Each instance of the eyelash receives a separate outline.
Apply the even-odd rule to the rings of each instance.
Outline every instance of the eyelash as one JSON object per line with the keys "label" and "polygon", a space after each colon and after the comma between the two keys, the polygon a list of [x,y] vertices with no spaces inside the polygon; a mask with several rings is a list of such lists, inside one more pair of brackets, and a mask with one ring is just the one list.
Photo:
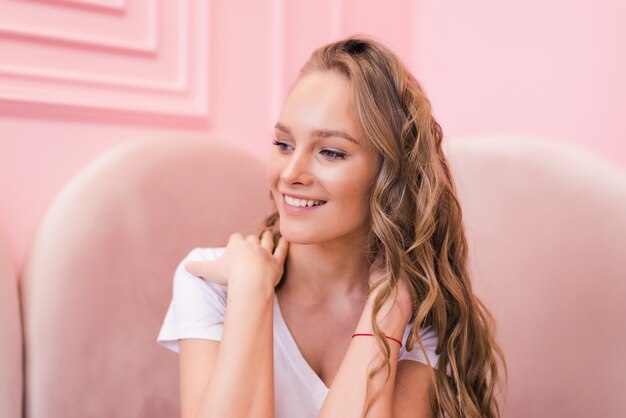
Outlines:
{"label": "eyelash", "polygon": [[[331,154],[331,155],[326,154],[327,157],[331,159],[345,159],[346,155],[347,154],[338,151],[330,150],[322,150],[322,152],[332,153]],[[277,146],[278,147],[280,151],[284,151],[286,149],[284,147],[289,145],[281,141],[275,140],[273,140],[273,145]]]}

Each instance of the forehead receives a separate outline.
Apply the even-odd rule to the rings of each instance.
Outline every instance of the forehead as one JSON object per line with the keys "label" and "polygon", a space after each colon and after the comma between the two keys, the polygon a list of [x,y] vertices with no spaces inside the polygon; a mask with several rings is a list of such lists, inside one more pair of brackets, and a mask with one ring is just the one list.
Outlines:
{"label": "forehead", "polygon": [[345,131],[355,138],[361,138],[361,130],[357,121],[356,114],[353,107],[349,80],[343,75],[335,71],[324,71],[322,72],[311,72],[301,77],[292,88],[285,100],[279,119],[279,123],[290,128],[296,135],[317,129],[340,130]]}

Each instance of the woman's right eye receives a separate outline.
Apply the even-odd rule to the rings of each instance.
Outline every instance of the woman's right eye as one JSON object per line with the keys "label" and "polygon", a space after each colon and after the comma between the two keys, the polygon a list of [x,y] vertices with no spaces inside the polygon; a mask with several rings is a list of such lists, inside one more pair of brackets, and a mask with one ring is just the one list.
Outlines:
{"label": "woman's right eye", "polygon": [[290,145],[284,142],[274,139],[273,141],[273,145],[277,146],[280,151],[286,150]]}

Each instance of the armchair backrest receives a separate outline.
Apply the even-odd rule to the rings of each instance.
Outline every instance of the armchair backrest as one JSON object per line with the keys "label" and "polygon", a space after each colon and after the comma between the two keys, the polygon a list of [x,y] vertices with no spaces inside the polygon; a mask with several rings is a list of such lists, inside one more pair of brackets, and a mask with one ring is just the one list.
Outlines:
{"label": "armchair backrest", "polygon": [[178,357],[156,344],[156,338],[172,294],[172,278],[177,264],[193,248],[225,245],[231,232],[254,233],[264,215],[270,214],[271,206],[262,163],[252,156],[216,141],[191,139],[159,140],[152,139],[128,143],[107,152],[83,170],[67,184],[47,212],[36,235],[22,279],[26,344],[26,414],[32,418],[110,417],[171,417],[179,415]]}
{"label": "armchair backrest", "polygon": [[469,239],[470,263],[476,292],[491,310],[497,320],[497,336],[505,352],[510,374],[508,401],[503,416],[511,418],[522,417],[615,418],[624,416],[626,401],[623,391],[626,386],[626,254],[626,170],[611,162],[563,144],[523,136],[460,137],[449,142],[448,154],[459,192]]}

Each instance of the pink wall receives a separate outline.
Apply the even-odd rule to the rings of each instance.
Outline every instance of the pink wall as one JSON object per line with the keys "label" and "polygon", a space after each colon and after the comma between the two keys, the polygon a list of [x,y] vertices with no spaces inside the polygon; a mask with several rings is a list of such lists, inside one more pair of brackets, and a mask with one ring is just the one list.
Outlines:
{"label": "pink wall", "polygon": [[626,3],[622,0],[603,0],[591,2],[557,0],[547,1],[535,0],[517,1],[483,0],[451,3],[434,0],[421,0],[414,12],[414,68],[433,100],[436,113],[448,135],[488,132],[518,132],[550,137],[592,149],[626,166],[626,37],[626,29],[623,23],[626,16]]}
{"label": "pink wall", "polygon": [[393,7],[378,1],[324,0],[313,2],[277,0],[248,1],[242,13],[242,4],[230,1],[37,0],[21,2],[0,2],[0,231],[6,237],[19,273],[37,225],[52,199],[69,179],[101,153],[119,143],[141,137],[197,135],[229,142],[265,159],[269,153],[272,127],[285,93],[300,65],[315,47],[347,34],[366,33],[384,40],[405,58],[431,97],[436,114],[448,136],[489,132],[517,132],[541,135],[585,147],[626,165],[626,79],[625,29],[618,25],[626,14],[626,4],[619,0],[571,3],[564,0],[512,2],[485,0],[465,4],[429,0],[393,2]]}

